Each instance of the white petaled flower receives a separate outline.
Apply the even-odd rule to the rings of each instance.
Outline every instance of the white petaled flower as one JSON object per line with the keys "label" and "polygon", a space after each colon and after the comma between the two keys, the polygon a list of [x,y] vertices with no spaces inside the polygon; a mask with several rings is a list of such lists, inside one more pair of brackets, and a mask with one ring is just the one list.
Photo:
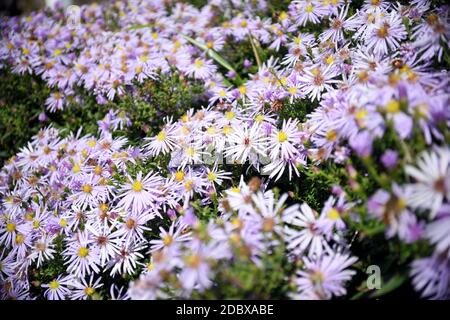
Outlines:
{"label": "white petaled flower", "polygon": [[282,217],[286,225],[284,231],[288,250],[295,255],[301,256],[305,251],[311,256],[318,255],[316,256],[321,256],[324,251],[329,250],[329,245],[327,241],[330,237],[330,233],[325,233],[323,229],[320,227],[321,225],[317,212],[313,211],[306,203],[302,203],[299,210],[289,212]]}
{"label": "white petaled flower", "polygon": [[126,216],[122,218],[123,221],[118,229],[111,234],[111,237],[121,239],[125,244],[132,243],[145,240],[144,232],[151,230],[150,228],[145,226],[149,220],[153,219],[154,216],[152,212],[147,212],[139,214],[133,214]]}
{"label": "white petaled flower", "polygon": [[188,241],[192,239],[191,234],[188,230],[187,225],[183,224],[181,220],[173,221],[167,232],[164,228],[160,227],[160,239],[156,240],[150,240],[151,252],[160,250],[164,248],[168,248],[174,244],[183,242]]}
{"label": "white petaled flower", "polygon": [[436,245],[435,249],[437,252],[445,254],[450,257],[450,216],[446,216],[441,218],[440,218],[433,222],[429,224],[426,229],[426,236],[432,244]]}
{"label": "white petaled flower", "polygon": [[156,173],[150,172],[142,179],[142,172],[139,172],[134,180],[129,176],[127,177],[129,181],[120,188],[118,197],[122,199],[118,202],[118,207],[122,207],[126,210],[130,208],[133,213],[140,213],[149,207],[151,208],[155,207],[163,192],[161,190],[164,184],[164,180],[159,176]]}
{"label": "white petaled flower", "polygon": [[45,297],[49,300],[64,300],[70,297],[71,292],[67,287],[67,286],[72,284],[72,276],[64,276],[60,275],[55,279],[51,281],[47,284],[43,284],[41,288],[47,288],[44,293]]}
{"label": "white petaled flower", "polygon": [[156,156],[160,154],[165,154],[170,152],[176,149],[177,145],[176,140],[177,136],[176,135],[176,131],[178,128],[176,124],[167,123],[161,131],[155,136],[151,138],[147,138],[144,140],[150,141],[144,146],[148,152],[149,152],[150,156]]}
{"label": "white petaled flower", "polygon": [[252,199],[254,204],[254,209],[250,211],[251,219],[255,219],[261,227],[262,231],[270,233],[275,232],[279,234],[283,234],[283,229],[281,223],[284,210],[284,204],[287,198],[287,193],[281,196],[275,204],[274,193],[266,194],[262,193],[264,192],[259,192],[252,195]]}
{"label": "white petaled flower", "polygon": [[16,240],[17,230],[18,221],[12,220],[8,220],[1,226],[0,231],[1,236],[0,239],[0,244],[4,244],[7,248],[13,246]]}
{"label": "white petaled flower", "polygon": [[96,292],[96,288],[97,289],[103,286],[103,285],[104,284],[100,283],[101,279],[100,276],[94,283],[93,279],[93,275],[92,274],[87,282],[85,278],[78,279],[74,281],[72,285],[73,285],[74,289],[70,298],[79,300],[80,299],[85,300],[92,297]]}
{"label": "white petaled flower", "polygon": [[320,37],[322,42],[324,42],[330,39],[334,43],[336,44],[340,42],[345,39],[344,36],[344,30],[353,30],[353,27],[347,23],[346,18],[348,12],[349,6],[347,5],[342,8],[338,16],[330,18],[330,28],[323,32]]}
{"label": "white petaled flower", "polygon": [[246,127],[240,130],[236,130],[230,135],[229,140],[230,145],[225,148],[225,156],[230,157],[234,161],[243,164],[249,159],[254,162],[254,158],[258,156],[265,156],[266,150],[266,144],[267,138],[263,136],[261,132],[261,125],[254,123],[250,128]]}
{"label": "white petaled flower", "polygon": [[95,226],[88,224],[84,227],[92,234],[93,244],[98,248],[100,259],[100,265],[103,266],[119,252],[119,247],[117,243],[117,239],[112,235],[112,231],[117,225],[117,223],[113,223],[110,227],[106,224],[96,224]]}
{"label": "white petaled flower", "polygon": [[204,161],[202,159],[205,153],[201,151],[202,146],[197,143],[191,143],[182,148],[182,158],[180,164],[180,165],[183,169],[186,165],[193,165],[200,164]]}
{"label": "white petaled flower", "polygon": [[212,187],[215,191],[216,189],[216,185],[220,186],[223,182],[226,178],[226,180],[230,180],[231,178],[231,173],[223,170],[219,170],[216,164],[212,169],[208,167],[206,169],[206,173],[205,171],[206,176],[207,186]]}
{"label": "white petaled flower", "polygon": [[33,249],[31,253],[28,257],[31,261],[34,261],[37,257],[37,266],[38,268],[42,265],[44,261],[53,259],[56,252],[56,250],[54,250],[54,245],[52,242],[54,238],[47,236],[42,236],[41,238],[37,239],[34,245]]}
{"label": "white petaled flower", "polygon": [[295,1],[293,2],[296,6],[297,13],[296,16],[297,23],[302,26],[305,26],[309,22],[316,24],[320,23],[320,18],[329,11],[320,3],[321,2],[308,0],[306,1]]}
{"label": "white petaled flower", "polygon": [[117,272],[121,275],[128,274],[133,274],[138,264],[143,264],[138,262],[139,259],[143,259],[144,257],[139,251],[143,250],[146,246],[146,244],[141,242],[141,243],[128,244],[121,247],[118,254],[116,256],[110,263],[112,269],[109,275],[114,276]]}
{"label": "white petaled flower", "polygon": [[330,253],[313,258],[306,257],[303,259],[304,265],[304,269],[297,272],[297,276],[295,283],[297,286],[298,293],[294,294],[292,298],[305,299],[329,299],[335,296],[341,296],[346,294],[346,290],[344,286],[345,282],[351,279],[356,271],[346,269],[357,261],[357,258],[337,253]]}
{"label": "white petaled flower", "polygon": [[445,198],[450,201],[450,150],[446,148],[436,148],[435,151],[426,151],[419,155],[415,166],[407,165],[405,169],[406,173],[417,182],[408,185],[410,194],[407,200],[409,206],[420,209],[430,209],[430,218],[434,218],[437,212],[441,207]]}
{"label": "white petaled flower", "polygon": [[368,49],[373,49],[374,53],[388,54],[389,50],[393,51],[397,49],[400,45],[400,43],[407,35],[405,26],[403,24],[402,19],[400,15],[393,11],[388,15],[390,16],[384,18],[379,21],[368,36],[366,40],[366,44]]}
{"label": "white petaled flower", "polygon": [[91,274],[92,271],[98,273],[100,270],[99,266],[100,262],[99,255],[97,247],[93,246],[93,241],[89,238],[89,234],[86,230],[85,232],[79,232],[72,237],[74,238],[68,241],[68,248],[62,253],[67,260],[65,264],[68,265],[67,271],[78,277],[83,277],[87,275]]}
{"label": "white petaled flower", "polygon": [[216,70],[217,68],[212,62],[211,60],[205,60],[201,58],[197,58],[194,62],[187,67],[186,74],[195,78],[204,80],[212,76]]}
{"label": "white petaled flower", "polygon": [[270,138],[269,143],[271,151],[270,152],[270,156],[271,160],[276,160],[280,157],[283,159],[291,159],[295,157],[298,153],[298,149],[294,146],[299,143],[301,138],[301,135],[298,129],[298,120],[287,119],[289,120],[283,120],[283,124],[281,130],[274,130]]}
{"label": "white petaled flower", "polygon": [[450,289],[449,285],[450,279],[450,258],[438,253],[434,253],[432,256],[414,260],[411,266],[411,270],[410,274],[412,278],[412,283],[415,289],[420,292],[422,297],[430,299],[448,299],[450,296]]}
{"label": "white petaled flower", "polygon": [[276,181],[281,178],[286,168],[288,169],[289,173],[289,180],[293,179],[292,178],[292,173],[295,172],[296,176],[300,175],[298,167],[306,165],[306,161],[300,157],[295,157],[293,158],[283,158],[276,160],[274,160],[270,163],[263,167],[262,174],[268,174],[270,179],[275,178],[275,182]]}
{"label": "white petaled flower", "polygon": [[303,83],[301,87],[303,90],[305,95],[308,95],[313,101],[316,99],[320,100],[321,95],[324,90],[329,91],[333,90],[332,84],[340,81],[333,79],[337,75],[332,66],[334,64],[330,64],[322,71],[322,67],[317,65],[305,70],[305,73],[298,78]]}

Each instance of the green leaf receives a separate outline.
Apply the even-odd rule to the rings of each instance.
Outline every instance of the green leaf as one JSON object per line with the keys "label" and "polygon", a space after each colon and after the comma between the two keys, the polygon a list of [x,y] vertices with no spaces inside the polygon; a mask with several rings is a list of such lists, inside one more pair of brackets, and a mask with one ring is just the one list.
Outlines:
{"label": "green leaf", "polygon": [[192,44],[205,51],[208,55],[211,58],[228,70],[235,73],[236,74],[236,78],[239,83],[242,83],[242,81],[235,69],[231,66],[231,64],[227,61],[218,53],[212,49],[210,49],[204,44],[186,35],[182,34],[180,34],[181,36]]}
{"label": "green leaf", "polygon": [[146,28],[151,28],[155,27],[155,24],[145,24],[143,25],[137,25],[129,27],[128,30],[136,30]]}
{"label": "green leaf", "polygon": [[382,288],[374,292],[371,296],[372,298],[380,297],[388,293],[393,291],[399,287],[408,279],[407,275],[401,274],[397,274],[390,278],[388,282],[382,285]]}

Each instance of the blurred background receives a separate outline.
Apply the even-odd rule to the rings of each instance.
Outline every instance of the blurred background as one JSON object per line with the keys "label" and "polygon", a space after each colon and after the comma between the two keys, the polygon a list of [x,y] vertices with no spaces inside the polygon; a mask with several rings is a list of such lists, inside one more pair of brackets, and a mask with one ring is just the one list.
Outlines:
{"label": "blurred background", "polygon": [[102,2],[98,0],[0,0],[0,15],[4,15],[13,16],[22,14],[37,10],[46,6],[53,6],[57,2],[59,2],[66,6],[73,4],[75,5],[86,4],[96,2]]}

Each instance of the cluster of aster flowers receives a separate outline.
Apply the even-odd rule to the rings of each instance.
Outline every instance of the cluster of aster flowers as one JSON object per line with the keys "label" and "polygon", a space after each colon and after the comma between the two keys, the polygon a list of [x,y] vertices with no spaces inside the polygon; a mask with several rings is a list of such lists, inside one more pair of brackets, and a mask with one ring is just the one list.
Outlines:
{"label": "cluster of aster flowers", "polygon": [[[156,258],[159,262],[154,270],[167,271],[169,267],[183,270],[181,280],[186,290],[182,295],[187,296],[193,289],[200,290],[211,285],[209,266],[211,259],[220,260],[231,257],[233,238],[247,248],[252,261],[257,265],[259,256],[281,241],[274,238],[267,242],[264,232],[281,238],[287,247],[289,259],[303,259],[310,269],[299,271],[299,297],[325,298],[346,293],[342,282],[349,279],[353,272],[343,270],[356,260],[341,254],[346,241],[341,234],[346,227],[340,215],[345,215],[352,206],[343,198],[330,198],[320,215],[305,204],[284,209],[285,195],[276,203],[272,190],[263,193],[259,185],[247,185],[241,180],[240,185],[225,192],[226,196],[221,203],[223,223],[219,225],[211,219],[208,226],[208,239],[215,239],[210,243],[203,243],[190,233],[200,231],[200,224],[188,202],[195,194],[200,195],[206,204],[224,179],[230,179],[230,173],[217,169],[217,161],[210,167],[189,162],[180,166],[166,177],[150,171],[145,175],[140,171],[133,176],[128,173],[136,167],[136,162],[145,161],[147,152],[137,147],[126,147],[126,138],[113,138],[111,132],[101,127],[99,138],[72,134],[62,139],[58,130],[50,127],[42,131],[3,168],[1,175],[2,212],[0,225],[2,249],[1,264],[2,298],[33,298],[29,290],[34,284],[30,282],[32,268],[43,268],[61,255],[66,269],[65,273],[41,285],[48,299],[81,299],[92,298],[98,288],[103,287],[102,276],[132,275],[142,269],[146,278]],[[168,218],[175,220],[167,231],[160,226],[162,240],[148,240],[149,221]],[[329,263],[330,258],[335,266],[332,270],[323,270],[322,283],[313,283],[311,272],[321,272],[321,265]],[[177,243],[183,243],[183,248],[193,255],[175,249]],[[159,286],[169,286],[160,278]],[[186,265],[177,264],[181,260],[188,261]],[[162,264],[162,256],[167,257],[166,264]],[[335,275],[342,275],[339,281],[334,280]],[[334,285],[330,290],[328,281]],[[182,215],[177,219],[177,212]]]}
{"label": "cluster of aster flowers", "polygon": [[151,241],[152,260],[147,271],[142,274],[138,280],[131,284],[129,294],[132,299],[149,299],[173,297],[191,297],[193,291],[201,293],[212,286],[218,270],[226,270],[242,259],[251,261],[255,265],[263,267],[262,256],[273,253],[277,248],[284,247],[287,261],[298,267],[290,274],[294,289],[287,295],[296,299],[329,299],[334,296],[340,296],[346,293],[345,284],[356,272],[347,268],[358,260],[348,254],[345,239],[341,236],[346,227],[341,215],[348,214],[352,204],[346,202],[344,197],[330,197],[320,214],[310,208],[307,204],[286,206],[285,202],[288,196],[284,195],[277,200],[272,190],[265,190],[260,180],[254,178],[247,184],[241,180],[239,186],[226,190],[221,203],[219,218],[202,224],[192,211],[188,211],[179,219],[174,221],[168,230],[161,229],[160,239]]}
{"label": "cluster of aster flowers", "polygon": [[[80,22],[75,25],[69,23],[71,17],[58,7],[19,18],[11,18],[1,22],[2,36],[0,40],[0,67],[10,66],[13,72],[20,74],[28,73],[39,75],[54,91],[46,101],[47,108],[51,111],[62,110],[74,97],[81,98],[76,94],[77,88],[83,88],[97,97],[98,103],[102,104],[124,94],[129,89],[149,79],[157,79],[158,75],[171,73],[175,70],[187,77],[204,81],[206,91],[213,90],[218,93],[226,87],[223,77],[209,56],[208,52],[221,50],[227,36],[233,36],[233,41],[242,41],[250,31],[254,30],[253,35],[265,43],[271,42],[270,24],[263,24],[257,17],[247,20],[243,17],[224,22],[223,26],[215,26],[214,21],[217,17],[217,8],[224,9],[230,5],[226,0],[224,6],[220,1],[213,1],[200,10],[191,5],[164,1],[150,1],[135,0],[110,2],[100,5],[85,5],[80,7]],[[187,36],[195,39],[206,47],[206,52],[188,42]],[[245,9],[248,15],[254,8],[248,4]],[[257,7],[264,9],[264,0]]]}
{"label": "cluster of aster flowers", "polygon": [[[196,166],[205,164],[217,168],[218,164],[240,165],[248,163],[259,172],[279,179],[287,168],[290,180],[294,174],[299,175],[298,167],[306,165],[307,153],[301,141],[307,137],[300,129],[298,120],[290,119],[282,123],[281,128],[277,128],[277,122],[272,114],[253,114],[240,109],[231,107],[228,111],[220,111],[204,109],[195,112],[191,110],[177,122],[168,121],[157,135],[147,140],[146,151],[150,157],[171,153],[170,166],[183,168],[187,165]],[[214,171],[209,172],[208,179],[213,182],[223,177],[224,172]],[[195,189],[197,183],[193,182],[191,186]]]}
{"label": "cluster of aster flowers", "polygon": [[[170,11],[165,1],[132,0],[82,7],[82,23],[74,30],[58,22],[64,16],[61,10],[36,13],[27,18],[8,19],[2,22],[0,63],[18,73],[36,73],[56,90],[46,103],[50,110],[61,109],[80,85],[101,102],[117,99],[136,84],[176,71],[188,79],[202,80],[209,97],[209,106],[187,112],[181,119],[167,119],[160,132],[137,146],[130,146],[125,137],[116,137],[113,131],[133,125],[123,112],[111,110],[99,124],[100,137],[64,134],[51,127],[43,130],[3,167],[0,177],[0,263],[1,297],[33,299],[38,289],[49,299],[108,297],[146,299],[196,296],[212,288],[223,271],[244,260],[262,269],[264,256],[282,248],[287,264],[291,266],[289,297],[300,299],[327,299],[346,294],[345,284],[355,274],[348,230],[357,231],[368,221],[380,223],[388,241],[397,241],[413,248],[415,244],[425,243],[428,252],[412,253],[410,271],[413,286],[423,297],[441,299],[450,297],[450,120],[448,71],[439,69],[448,48],[450,26],[447,6],[435,7],[429,0],[413,0],[408,6],[384,1],[367,1],[359,8],[347,1],[293,0],[285,11],[264,19],[257,14],[267,9],[265,1],[256,2],[211,0],[201,10],[187,4],[171,3]],[[305,204],[291,204],[287,194],[280,197],[268,186],[283,178],[294,186],[303,175],[322,170],[325,176],[332,166],[343,167],[348,181],[341,182],[337,175],[331,180],[340,182],[319,213]],[[249,42],[259,69],[244,82],[235,71],[221,75],[217,57],[228,44]],[[313,111],[302,118],[278,119],[285,106],[304,108],[307,104]],[[43,284],[32,279],[53,262],[66,268]],[[202,207],[212,207],[221,199],[214,218],[200,219],[192,202],[199,200]],[[268,176],[264,183],[244,183],[248,171]],[[106,288],[109,278],[121,284]],[[262,51],[274,56],[261,62]],[[248,59],[243,62],[244,72],[252,64]],[[134,280],[129,287],[119,277]]]}

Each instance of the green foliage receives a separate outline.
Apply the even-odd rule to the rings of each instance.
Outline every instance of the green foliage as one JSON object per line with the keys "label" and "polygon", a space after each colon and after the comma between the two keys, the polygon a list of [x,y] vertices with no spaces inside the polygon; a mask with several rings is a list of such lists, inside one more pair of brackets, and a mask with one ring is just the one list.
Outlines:
{"label": "green foliage", "polygon": [[127,138],[135,142],[139,142],[143,137],[157,134],[165,122],[164,117],[171,117],[176,121],[191,108],[198,108],[208,103],[203,95],[204,87],[200,81],[188,80],[175,71],[172,75],[162,75],[156,80],[150,80],[138,86],[135,93],[128,94],[114,102],[109,103],[106,107],[120,110],[125,112],[132,122],[132,127],[127,129]]}
{"label": "green foliage", "polygon": [[24,145],[29,141],[30,137],[38,132],[41,124],[38,119],[39,114],[44,110],[44,103],[49,94],[50,90],[36,77],[31,76],[27,74],[22,76],[14,74],[6,70],[0,71],[0,163],[11,156],[18,151],[18,148]]}
{"label": "green foliage", "polygon": [[318,105],[318,101],[316,100],[312,102],[308,100],[297,100],[291,103],[288,100],[284,101],[279,113],[280,120],[286,120],[290,118],[298,119],[300,122],[304,122],[307,120],[306,116],[312,112]]}
{"label": "green foliage", "polygon": [[[53,113],[46,112],[45,102],[52,91],[42,80],[37,77],[29,75],[16,75],[6,69],[0,75],[0,162],[17,153],[20,147],[24,146],[40,129],[50,124],[59,129],[63,129],[66,134],[77,131],[82,128],[82,134],[96,134],[98,130],[97,121],[103,118],[110,108],[125,112],[132,122],[132,126],[115,134],[126,134],[131,143],[139,143],[143,137],[156,134],[164,123],[164,117],[169,116],[176,120],[184,114],[189,108],[197,108],[207,103],[203,95],[204,87],[200,82],[192,80],[188,81],[176,72],[172,75],[161,75],[159,79],[147,81],[137,87],[136,92],[131,92],[105,105],[99,105],[94,97],[83,89],[77,89],[77,100],[72,99],[66,110]],[[46,122],[39,122],[38,117],[41,112],[45,112],[50,119]]]}

